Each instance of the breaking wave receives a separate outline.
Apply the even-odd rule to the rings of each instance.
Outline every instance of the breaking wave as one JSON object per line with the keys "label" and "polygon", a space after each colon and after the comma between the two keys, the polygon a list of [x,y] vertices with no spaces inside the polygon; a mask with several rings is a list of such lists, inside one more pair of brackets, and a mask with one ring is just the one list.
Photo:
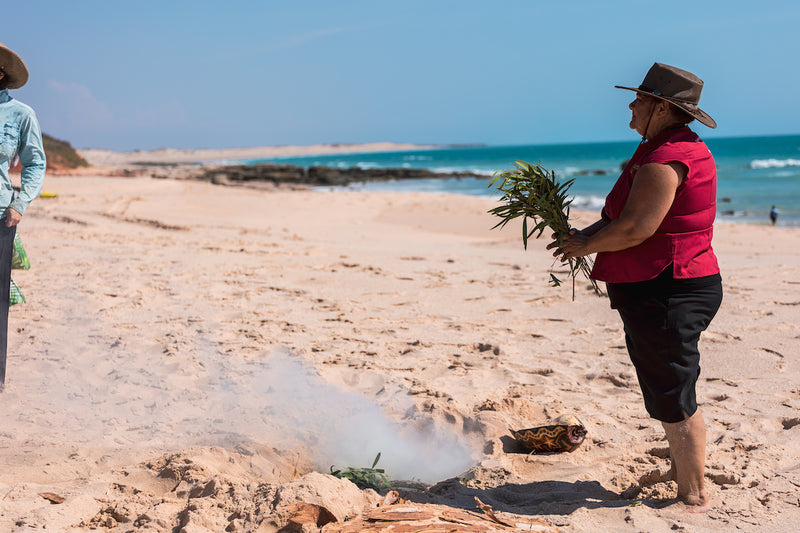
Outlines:
{"label": "breaking wave", "polygon": [[787,167],[800,166],[800,159],[791,159],[761,159],[753,160],[750,164],[750,168],[755,169],[782,168]]}

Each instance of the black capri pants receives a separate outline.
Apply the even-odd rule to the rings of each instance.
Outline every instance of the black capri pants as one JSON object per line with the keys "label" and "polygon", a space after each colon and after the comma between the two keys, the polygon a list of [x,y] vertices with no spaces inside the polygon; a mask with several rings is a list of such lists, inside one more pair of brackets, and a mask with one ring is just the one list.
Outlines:
{"label": "black capri pants", "polygon": [[700,373],[698,343],[701,333],[707,328],[720,306],[723,294],[720,274],[690,279],[673,279],[671,266],[655,279],[637,283],[608,283],[607,288],[612,308],[617,309],[623,321],[628,353],[635,368],[647,411],[655,419],[669,423],[679,422],[693,415],[697,409],[695,386]]}

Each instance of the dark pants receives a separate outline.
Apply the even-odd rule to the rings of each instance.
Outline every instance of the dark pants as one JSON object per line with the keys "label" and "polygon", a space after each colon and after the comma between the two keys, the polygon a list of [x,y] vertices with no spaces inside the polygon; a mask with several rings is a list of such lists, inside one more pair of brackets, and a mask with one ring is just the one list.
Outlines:
{"label": "dark pants", "polygon": [[11,266],[13,250],[13,243],[17,226],[6,227],[5,223],[5,219],[0,219],[0,391],[2,391],[5,381],[7,354],[8,323],[11,271]]}
{"label": "dark pants", "polygon": [[663,422],[674,423],[693,415],[697,409],[695,386],[700,373],[698,342],[701,334],[708,326],[719,308],[722,300],[722,286],[719,274],[695,279],[672,279],[672,269],[668,268],[666,272],[654,280],[639,283],[607,284],[612,306],[617,309],[623,321],[628,352],[635,367],[647,410],[652,417]]}

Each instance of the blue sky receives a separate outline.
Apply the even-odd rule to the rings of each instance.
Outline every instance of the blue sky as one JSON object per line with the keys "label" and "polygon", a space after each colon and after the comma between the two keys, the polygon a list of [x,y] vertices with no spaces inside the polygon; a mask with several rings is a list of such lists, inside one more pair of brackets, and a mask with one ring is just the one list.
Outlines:
{"label": "blue sky", "polygon": [[181,1],[31,1],[4,6],[5,21],[0,41],[22,55],[32,73],[28,85],[10,94],[35,108],[43,130],[80,148],[127,150],[160,148],[213,148],[345,142],[484,143],[493,144],[559,143],[632,139],[636,135],[627,129],[630,92],[612,88],[614,84],[638,85],[654,60],[675,65],[698,74],[706,83],[700,106],[719,122],[719,130],[696,127],[706,137],[800,133],[800,38],[800,3],[795,0],[755,2],[676,1],[662,4],[623,1],[451,0]]}

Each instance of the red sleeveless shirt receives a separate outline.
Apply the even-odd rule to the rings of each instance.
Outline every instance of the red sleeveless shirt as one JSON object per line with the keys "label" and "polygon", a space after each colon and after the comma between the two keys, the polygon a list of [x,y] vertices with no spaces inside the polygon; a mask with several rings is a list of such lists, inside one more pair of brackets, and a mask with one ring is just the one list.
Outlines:
{"label": "red sleeveless shirt", "polygon": [[609,221],[619,217],[627,201],[637,170],[645,164],[679,162],[688,168],[687,176],[678,187],[672,206],[653,236],[636,246],[615,252],[597,253],[591,278],[612,283],[638,282],[653,279],[672,263],[674,278],[696,278],[719,273],[718,262],[711,245],[716,208],[716,166],[712,155],[703,141],[686,126],[676,130],[672,129],[639,146],[606,199],[603,217]]}

